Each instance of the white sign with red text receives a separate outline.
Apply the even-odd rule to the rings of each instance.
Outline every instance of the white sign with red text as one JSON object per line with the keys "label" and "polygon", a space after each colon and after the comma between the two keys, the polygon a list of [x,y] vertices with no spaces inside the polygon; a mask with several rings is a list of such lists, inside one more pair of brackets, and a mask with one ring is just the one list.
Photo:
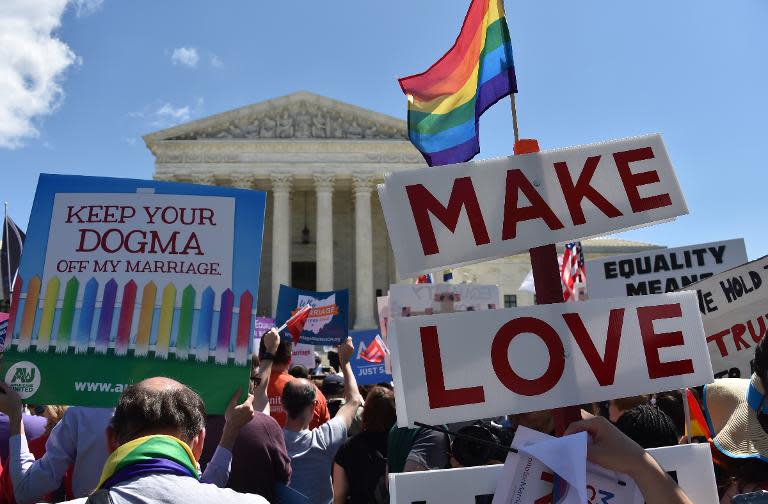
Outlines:
{"label": "white sign with red text", "polygon": [[764,257],[718,274],[688,287],[697,292],[704,329],[714,372],[716,377],[748,378],[752,374],[751,363],[754,357],[755,346],[765,334],[768,327],[768,255]]}
{"label": "white sign with red text", "polygon": [[695,293],[674,293],[510,309],[391,319],[389,343],[392,354],[398,425],[404,427],[418,422],[440,424],[553,408],[702,385],[714,381]]}
{"label": "white sign with red text", "polygon": [[675,218],[688,212],[687,207],[661,137],[656,134],[545,152],[392,173],[378,189],[399,273],[403,277],[416,276],[423,272],[516,254],[544,244],[569,241]]}

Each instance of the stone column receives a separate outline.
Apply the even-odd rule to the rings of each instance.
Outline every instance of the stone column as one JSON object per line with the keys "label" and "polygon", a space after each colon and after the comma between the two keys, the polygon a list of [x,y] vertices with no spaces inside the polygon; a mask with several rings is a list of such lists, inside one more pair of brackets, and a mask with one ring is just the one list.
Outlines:
{"label": "stone column", "polygon": [[236,173],[231,175],[231,185],[236,188],[247,189],[252,189],[255,179],[255,177],[249,174],[240,173]]}
{"label": "stone column", "polygon": [[332,201],[333,193],[334,175],[326,173],[315,173],[314,177],[316,192],[316,283],[318,291],[328,291],[333,290],[334,267],[333,244],[333,208]]}
{"label": "stone column", "polygon": [[290,285],[290,274],[291,230],[290,197],[292,182],[292,174],[277,173],[271,175],[273,203],[272,256],[272,302],[273,316],[276,312],[280,283]]}
{"label": "stone column", "polygon": [[373,187],[372,175],[368,173],[354,173],[353,178],[353,190],[355,198],[355,234],[356,312],[356,320],[354,325],[356,329],[376,327],[374,315],[374,295],[373,286],[372,243],[371,196],[371,191]]}

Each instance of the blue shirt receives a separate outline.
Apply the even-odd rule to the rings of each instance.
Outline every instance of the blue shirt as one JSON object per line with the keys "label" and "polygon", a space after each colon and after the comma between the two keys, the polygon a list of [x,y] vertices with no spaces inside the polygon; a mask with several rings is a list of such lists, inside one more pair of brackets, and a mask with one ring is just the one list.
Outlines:
{"label": "blue shirt", "polygon": [[344,420],[336,417],[314,429],[297,432],[283,428],[287,452],[291,460],[291,470],[290,488],[304,495],[312,504],[331,504],[333,500],[333,493],[331,476],[333,460],[337,451],[347,438],[347,430]]}

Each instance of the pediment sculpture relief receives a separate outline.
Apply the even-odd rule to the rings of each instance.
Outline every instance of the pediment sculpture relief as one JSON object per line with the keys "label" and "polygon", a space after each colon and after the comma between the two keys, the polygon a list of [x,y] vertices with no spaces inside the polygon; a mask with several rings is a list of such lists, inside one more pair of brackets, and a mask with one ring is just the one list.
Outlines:
{"label": "pediment sculpture relief", "polygon": [[355,114],[322,107],[304,102],[300,102],[248,117],[213,125],[207,128],[186,133],[169,138],[168,140],[227,139],[377,139],[407,140],[406,127],[398,127],[380,123]]}

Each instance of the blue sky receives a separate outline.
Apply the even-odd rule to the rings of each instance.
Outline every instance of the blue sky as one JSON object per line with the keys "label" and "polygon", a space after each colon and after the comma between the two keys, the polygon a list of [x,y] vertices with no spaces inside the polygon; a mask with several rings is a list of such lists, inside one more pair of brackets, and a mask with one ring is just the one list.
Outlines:
{"label": "blue sky", "polygon": [[[452,45],[470,0],[389,0],[385,2],[337,0],[331,2],[74,0],[3,0],[0,10],[0,31],[16,41],[0,51],[0,200],[8,202],[11,216],[25,228],[39,172],[151,178],[154,162],[140,135],[182,122],[304,89],[405,119],[406,107],[395,78],[424,70]],[[768,253],[763,196],[768,178],[763,158],[768,132],[768,57],[768,3],[763,0],[728,2],[680,0],[614,1],[506,0],[506,8],[514,46],[519,86],[518,104],[522,136],[538,138],[543,149],[561,147],[659,131],[666,142],[692,214],[677,221],[622,234],[628,238],[674,246],[738,237],[745,238],[751,260]],[[482,116],[480,158],[510,155],[513,141],[509,108],[506,99]]]}

